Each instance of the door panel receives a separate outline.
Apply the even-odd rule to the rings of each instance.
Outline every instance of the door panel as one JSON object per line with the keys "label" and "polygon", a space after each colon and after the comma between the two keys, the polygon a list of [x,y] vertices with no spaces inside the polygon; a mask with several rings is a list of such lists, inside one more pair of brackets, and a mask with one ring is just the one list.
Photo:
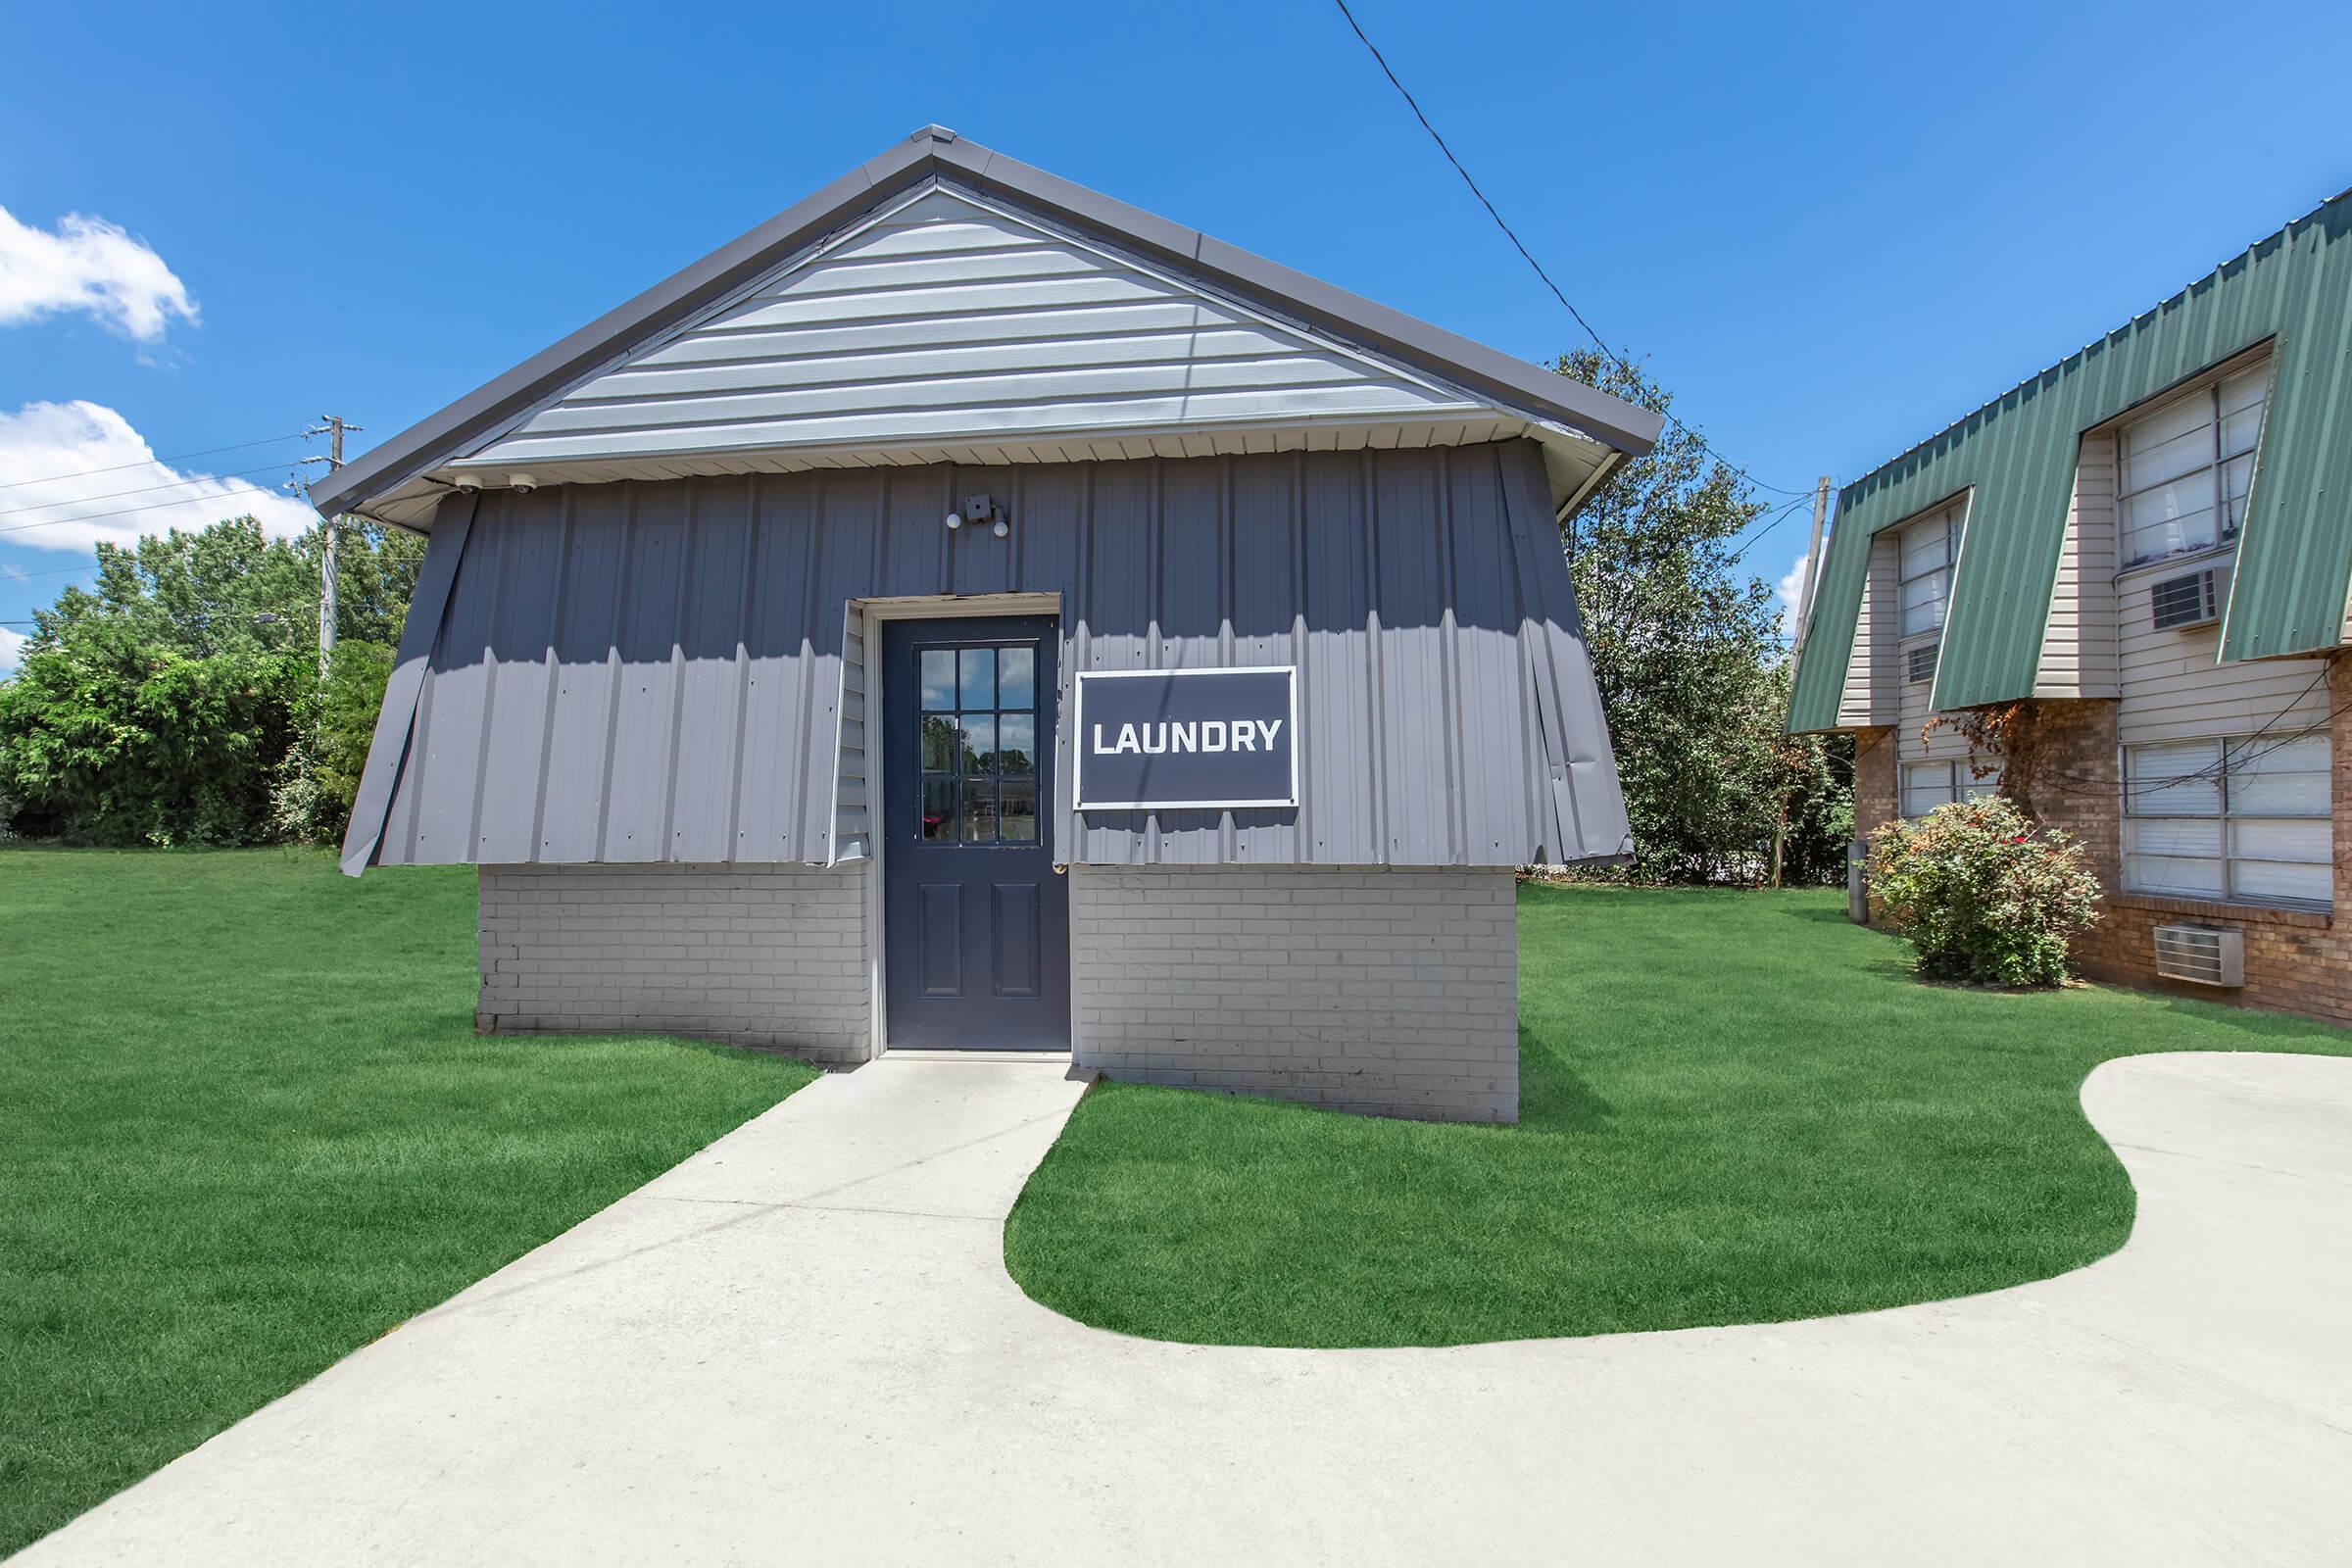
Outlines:
{"label": "door panel", "polygon": [[1049,822],[1040,807],[1054,798],[1056,629],[1051,617],[890,621],[884,628],[883,859],[887,1026],[890,1047],[1066,1050],[1068,1043],[1067,878],[1054,873]]}
{"label": "door panel", "polygon": [[1042,976],[1040,958],[1042,942],[1040,890],[1037,883],[999,883],[994,887],[993,933],[995,942],[992,968],[996,996],[1033,998],[1042,994]]}
{"label": "door panel", "polygon": [[961,947],[962,939],[961,906],[964,889],[956,883],[932,883],[917,886],[917,927],[915,967],[919,978],[920,995],[927,998],[958,999],[963,995]]}

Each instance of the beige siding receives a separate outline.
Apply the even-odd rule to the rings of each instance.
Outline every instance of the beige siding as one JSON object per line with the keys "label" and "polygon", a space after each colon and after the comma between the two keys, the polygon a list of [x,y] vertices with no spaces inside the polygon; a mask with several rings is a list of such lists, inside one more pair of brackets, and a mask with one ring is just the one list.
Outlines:
{"label": "beige siding", "polygon": [[2034,696],[2048,698],[2102,698],[2118,696],[2117,609],[2113,578],[2116,567],[2116,445],[2111,432],[2083,438],[2062,552],[2047,617]]}
{"label": "beige siding", "polygon": [[1883,531],[1873,539],[1869,565],[1837,723],[1841,727],[1874,727],[1895,722],[1899,712],[1899,660],[1895,644],[1898,610],[1898,546],[1894,530]]}
{"label": "beige siding", "polygon": [[2267,728],[2271,734],[2289,733],[2326,720],[2329,710],[2324,660],[2290,660],[2216,664],[2220,630],[2215,624],[2161,632],[2153,628],[2148,590],[2155,581],[2209,565],[2227,573],[2232,559],[2226,555],[2185,563],[2166,563],[2127,574],[2119,583],[2121,695],[2118,727],[2121,744],[2247,734]]}
{"label": "beige siding", "polygon": [[1950,725],[1938,726],[1932,734],[1922,734],[1935,712],[1929,706],[1931,683],[1923,682],[1902,684],[1897,711],[1897,763],[1926,760],[1964,760],[1969,756],[1969,746]]}

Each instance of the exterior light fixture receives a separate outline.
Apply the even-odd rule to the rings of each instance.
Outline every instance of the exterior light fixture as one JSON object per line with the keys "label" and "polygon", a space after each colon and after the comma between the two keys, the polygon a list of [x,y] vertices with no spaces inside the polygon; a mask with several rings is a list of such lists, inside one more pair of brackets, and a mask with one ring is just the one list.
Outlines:
{"label": "exterior light fixture", "polygon": [[537,482],[533,476],[527,473],[510,473],[507,480],[508,484],[518,493],[527,495],[537,489]]}
{"label": "exterior light fixture", "polygon": [[455,488],[461,493],[469,495],[478,493],[482,487],[481,479],[476,473],[461,473],[456,481]]}
{"label": "exterior light fixture", "polygon": [[1009,532],[1008,519],[989,496],[983,494],[965,497],[958,512],[952,512],[948,514],[947,525],[952,530],[959,527],[966,521],[977,523],[993,520],[992,534],[998,538],[1005,538]]}

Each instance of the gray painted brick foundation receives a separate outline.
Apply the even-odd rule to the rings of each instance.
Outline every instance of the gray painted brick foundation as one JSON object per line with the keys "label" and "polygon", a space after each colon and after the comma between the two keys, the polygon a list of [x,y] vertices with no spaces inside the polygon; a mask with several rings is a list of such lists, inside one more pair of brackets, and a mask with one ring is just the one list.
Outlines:
{"label": "gray painted brick foundation", "polygon": [[1348,1110],[1441,1120],[1516,1121],[1518,1108],[1515,886],[1511,871],[1491,869],[1079,868],[1071,868],[1075,1058],[1114,1079],[1268,1095]]}
{"label": "gray painted brick foundation", "polygon": [[864,865],[827,868],[793,865],[589,865],[483,866],[479,869],[479,1030],[497,1033],[661,1031],[781,1050],[817,1061],[843,1063],[866,1060],[870,1026]]}

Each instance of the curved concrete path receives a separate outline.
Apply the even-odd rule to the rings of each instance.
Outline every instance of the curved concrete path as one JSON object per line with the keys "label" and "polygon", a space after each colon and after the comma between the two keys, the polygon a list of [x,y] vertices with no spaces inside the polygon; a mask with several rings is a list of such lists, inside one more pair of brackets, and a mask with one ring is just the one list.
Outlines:
{"label": "curved concrete path", "polygon": [[1807,1323],[1427,1350],[1296,1351],[1176,1347],[1093,1332],[1029,1302],[1001,1268],[1001,1220],[1077,1099],[1059,1066],[893,1059],[811,1087],[625,1200],[344,1362],[28,1550],[22,1564],[1143,1562],[2341,1563],[2352,1559],[2352,1061],[2278,1055],[2171,1055],[2107,1064],[2082,1096],[2140,1189],[2139,1224],[2126,1250],[2073,1275],[1982,1298]]}

